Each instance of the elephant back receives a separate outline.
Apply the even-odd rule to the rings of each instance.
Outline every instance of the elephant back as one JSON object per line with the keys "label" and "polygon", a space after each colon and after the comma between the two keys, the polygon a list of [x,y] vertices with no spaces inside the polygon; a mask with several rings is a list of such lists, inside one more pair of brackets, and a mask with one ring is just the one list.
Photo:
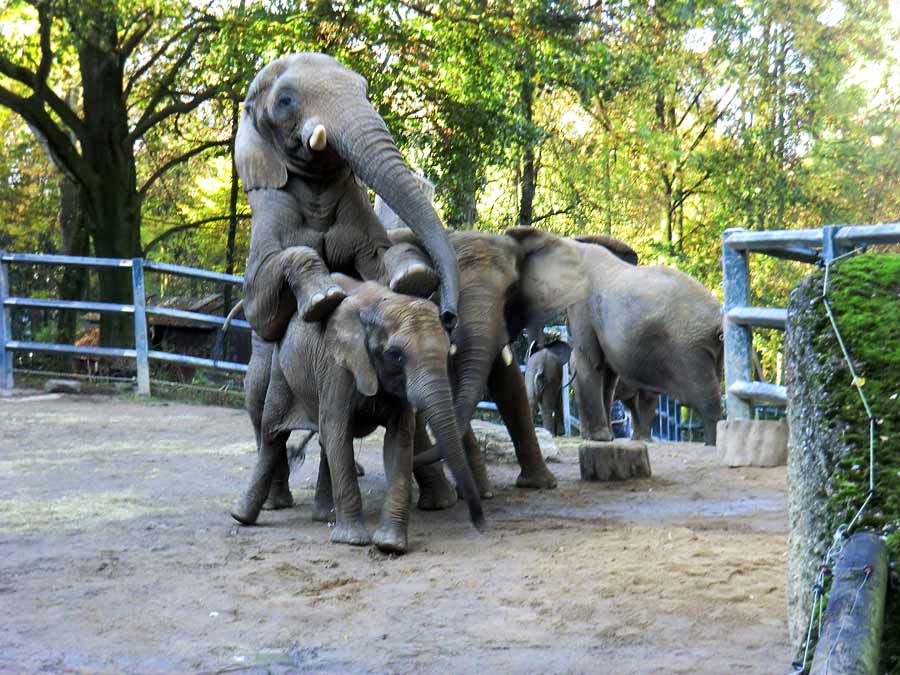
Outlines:
{"label": "elephant back", "polygon": [[638,265],[638,256],[635,250],[626,243],[612,236],[603,234],[595,234],[593,235],[582,235],[575,237],[576,241],[583,243],[603,246],[622,260],[633,265]]}

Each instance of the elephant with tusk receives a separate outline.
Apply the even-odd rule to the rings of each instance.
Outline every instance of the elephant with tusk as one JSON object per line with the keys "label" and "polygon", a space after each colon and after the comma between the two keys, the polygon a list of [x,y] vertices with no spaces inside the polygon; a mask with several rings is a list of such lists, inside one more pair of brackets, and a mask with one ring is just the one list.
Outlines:
{"label": "elephant with tusk", "polygon": [[[331,270],[384,283],[397,292],[428,296],[439,282],[441,294],[441,320],[448,333],[456,324],[458,297],[458,268],[446,232],[433,206],[417,185],[417,179],[400,154],[384,122],[368,100],[366,80],[325,54],[300,53],[282,57],[263,68],[255,77],[246,96],[235,143],[235,163],[252,210],[251,243],[245,279],[244,312],[251,325],[263,340],[279,340],[295,311],[306,321],[323,321],[347,295],[330,277]],[[435,269],[428,268],[420,254],[403,247],[393,249],[385,231],[374,212],[363,183],[371,188],[416,232]]]}
{"label": "elephant with tusk", "polygon": [[[289,468],[286,444],[292,430],[305,429],[318,432],[321,453],[314,519],[336,521],[330,540],[360,546],[373,542],[385,551],[404,552],[407,547],[407,529],[416,417],[432,431],[442,458],[448,462],[477,529],[485,525],[480,499],[463,448],[454,412],[447,365],[450,344],[433,302],[397,294],[374,282],[360,282],[336,273],[332,278],[348,296],[324,323],[303,322],[296,314],[279,343],[266,342],[253,335],[253,352],[245,381],[247,405],[257,438],[258,457],[246,494],[232,507],[232,517],[244,524],[254,524],[266,500],[275,508],[293,504],[287,481]],[[352,439],[370,434],[378,426],[385,426],[384,456],[388,487],[379,528],[371,537],[363,520],[361,498],[354,462]]]}

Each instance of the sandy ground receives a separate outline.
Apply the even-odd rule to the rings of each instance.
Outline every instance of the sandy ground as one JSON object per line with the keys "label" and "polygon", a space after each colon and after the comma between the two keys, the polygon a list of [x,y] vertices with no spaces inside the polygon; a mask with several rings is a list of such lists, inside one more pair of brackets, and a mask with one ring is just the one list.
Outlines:
{"label": "sandy ground", "polygon": [[[446,512],[412,512],[409,554],[390,558],[371,549],[329,544],[327,526],[309,521],[316,461],[311,458],[292,479],[297,508],[262,514],[259,527],[239,527],[228,517],[228,507],[242,489],[254,459],[251,428],[244,412],[211,407],[21,393],[0,401],[0,672],[81,673],[786,673],[791,659],[785,616],[786,499],[784,469],[725,469],[714,464],[714,452],[696,444],[652,444],[653,479],[614,484],[583,483],[578,479],[577,446],[567,445],[552,468],[561,485],[553,491],[526,491],[513,487],[516,465],[491,465],[497,495],[485,505],[491,529],[481,536],[470,527],[463,505]],[[360,481],[370,525],[376,522],[383,486],[379,444],[368,440],[358,454],[368,473]]]}

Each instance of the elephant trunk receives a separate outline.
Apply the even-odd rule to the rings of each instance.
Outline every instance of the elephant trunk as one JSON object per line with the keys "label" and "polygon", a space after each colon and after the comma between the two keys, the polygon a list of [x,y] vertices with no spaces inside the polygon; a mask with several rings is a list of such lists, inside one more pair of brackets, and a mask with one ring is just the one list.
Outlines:
{"label": "elephant trunk", "polygon": [[459,431],[453,411],[453,400],[446,373],[434,373],[427,376],[410,380],[408,384],[408,399],[421,413],[421,417],[431,430],[441,457],[447,461],[462,497],[468,505],[471,521],[478,530],[484,530],[485,521],[479,494],[464,451]]}
{"label": "elephant trunk", "polygon": [[431,258],[440,279],[441,321],[448,332],[455,327],[458,314],[459,276],[456,256],[449,242],[448,234],[429,199],[419,186],[418,180],[400,154],[383,120],[367,101],[333,109],[333,122],[328,124],[328,141],[362,181],[377,193],[395,213],[409,225]]}
{"label": "elephant trunk", "polygon": [[[454,341],[457,345],[457,354],[453,363],[457,422],[461,427],[469,423],[474,415],[478,403],[484,395],[485,383],[494,363],[503,345],[503,338],[497,335],[497,322],[485,319],[473,318],[471,313],[467,313],[464,306],[463,311],[464,321],[459,327],[454,335]],[[478,293],[474,288],[471,293]],[[500,317],[503,312],[498,309]]]}

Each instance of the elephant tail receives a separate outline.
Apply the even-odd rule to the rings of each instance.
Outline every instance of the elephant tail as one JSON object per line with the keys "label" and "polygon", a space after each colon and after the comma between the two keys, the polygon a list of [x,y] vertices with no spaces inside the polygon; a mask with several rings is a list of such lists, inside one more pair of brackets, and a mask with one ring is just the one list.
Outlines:
{"label": "elephant tail", "polygon": [[222,325],[218,331],[216,337],[212,352],[212,360],[221,360],[223,355],[224,347],[224,337],[228,330],[231,323],[243,306],[243,299],[237,302],[227,315]]}
{"label": "elephant tail", "polygon": [[594,235],[582,235],[574,238],[578,242],[602,246],[606,248],[615,255],[625,262],[634,265],[638,265],[638,256],[635,250],[626,243],[609,235],[600,234]]}

